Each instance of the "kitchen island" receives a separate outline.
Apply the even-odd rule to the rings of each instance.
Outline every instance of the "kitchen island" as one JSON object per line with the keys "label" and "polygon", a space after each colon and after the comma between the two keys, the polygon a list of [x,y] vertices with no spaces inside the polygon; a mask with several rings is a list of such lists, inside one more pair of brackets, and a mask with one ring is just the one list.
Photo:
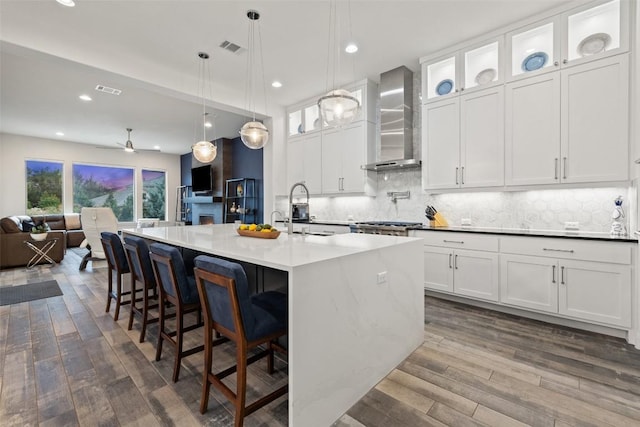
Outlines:
{"label": "kitchen island", "polygon": [[284,271],[288,276],[289,312],[288,358],[289,378],[289,426],[329,426],[422,343],[424,326],[423,269],[422,239],[361,234],[339,234],[330,236],[290,235],[283,233],[276,239],[263,239],[239,236],[233,224],[125,229],[122,234],[130,234],[212,255]]}

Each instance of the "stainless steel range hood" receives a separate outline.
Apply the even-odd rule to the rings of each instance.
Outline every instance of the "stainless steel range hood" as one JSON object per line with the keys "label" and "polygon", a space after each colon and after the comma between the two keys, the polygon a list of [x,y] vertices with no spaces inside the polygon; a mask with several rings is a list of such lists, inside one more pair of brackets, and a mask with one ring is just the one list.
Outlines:
{"label": "stainless steel range hood", "polygon": [[378,152],[378,161],[362,167],[367,170],[380,171],[395,169],[403,169],[421,166],[421,161],[413,158],[413,73],[407,68],[402,66],[381,74],[379,89],[380,93],[380,111],[381,129],[380,148]]}

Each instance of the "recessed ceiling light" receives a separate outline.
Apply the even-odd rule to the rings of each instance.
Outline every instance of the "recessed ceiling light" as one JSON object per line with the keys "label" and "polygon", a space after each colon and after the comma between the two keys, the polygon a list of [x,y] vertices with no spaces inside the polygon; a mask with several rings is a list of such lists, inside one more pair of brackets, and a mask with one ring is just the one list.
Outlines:
{"label": "recessed ceiling light", "polygon": [[91,97],[85,94],[81,95],[80,94],[79,98],[84,101],[91,101],[92,99]]}
{"label": "recessed ceiling light", "polygon": [[60,4],[69,7],[73,7],[75,6],[75,2],[72,0],[55,0]]}
{"label": "recessed ceiling light", "polygon": [[345,49],[345,52],[350,53],[354,53],[358,51],[358,47],[355,43],[351,43],[347,45]]}
{"label": "recessed ceiling light", "polygon": [[204,124],[204,125],[206,128],[210,128],[212,127],[212,123],[208,121],[207,120]]}
{"label": "recessed ceiling light", "polygon": [[278,81],[273,81],[272,83],[272,87],[277,88],[278,88],[282,87],[282,83]]}
{"label": "recessed ceiling light", "polygon": [[64,136],[64,133],[59,131],[55,133],[57,136]]}
{"label": "recessed ceiling light", "polygon": [[153,148],[157,150],[161,149],[160,148],[160,146],[158,145],[154,145]]}

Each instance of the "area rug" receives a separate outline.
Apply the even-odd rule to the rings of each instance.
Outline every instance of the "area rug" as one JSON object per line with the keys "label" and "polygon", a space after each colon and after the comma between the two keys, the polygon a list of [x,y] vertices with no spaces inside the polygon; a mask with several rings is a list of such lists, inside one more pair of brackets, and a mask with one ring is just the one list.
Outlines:
{"label": "area rug", "polygon": [[0,287],[0,306],[14,304],[63,295],[63,294],[56,280],[48,280],[50,281],[39,282],[16,286]]}

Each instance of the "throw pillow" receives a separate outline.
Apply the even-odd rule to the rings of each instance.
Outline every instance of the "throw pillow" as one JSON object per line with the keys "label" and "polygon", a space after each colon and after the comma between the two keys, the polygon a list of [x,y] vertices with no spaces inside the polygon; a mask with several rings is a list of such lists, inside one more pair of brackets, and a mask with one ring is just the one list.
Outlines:
{"label": "throw pillow", "polygon": [[32,228],[35,227],[36,224],[31,220],[23,220],[22,223],[22,228],[23,232],[31,232]]}

